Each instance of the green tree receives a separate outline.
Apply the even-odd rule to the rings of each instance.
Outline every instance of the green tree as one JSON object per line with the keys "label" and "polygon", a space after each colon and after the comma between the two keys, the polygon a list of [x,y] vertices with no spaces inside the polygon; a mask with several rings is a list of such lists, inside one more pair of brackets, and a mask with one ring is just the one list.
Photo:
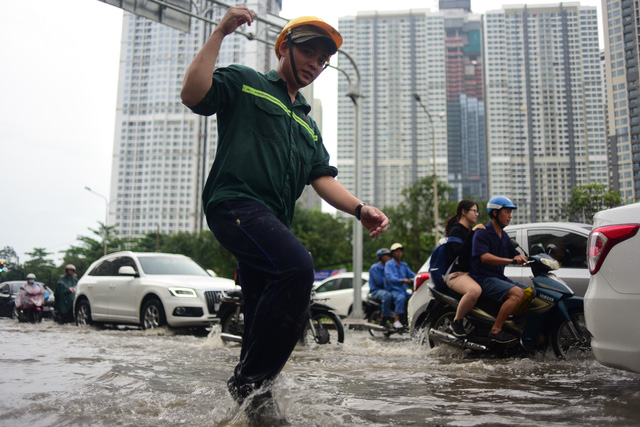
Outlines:
{"label": "green tree", "polygon": [[214,271],[219,277],[233,278],[237,262],[234,256],[221,246],[210,231],[206,230],[199,233],[188,233],[184,232],[168,235],[150,233],[143,237],[133,242],[131,249],[135,251],[150,252],[155,251],[157,246],[160,252],[182,254],[191,258],[206,269]]}
{"label": "green tree", "polygon": [[56,279],[54,275],[55,271],[55,265],[53,260],[48,258],[53,253],[47,252],[45,248],[34,248],[32,252],[26,252],[26,255],[30,256],[31,258],[23,263],[23,268],[26,273],[34,273],[36,276],[36,280],[43,282],[51,286]]}
{"label": "green tree", "polygon": [[143,236],[136,239],[132,242],[131,246],[131,250],[143,252],[162,252],[168,237],[169,236],[158,232],[154,232],[152,233],[148,233]]}
{"label": "green tree", "polygon": [[76,274],[80,277],[92,263],[104,255],[104,244],[105,238],[108,243],[107,250],[108,253],[129,249],[137,239],[123,238],[119,238],[115,237],[115,226],[105,227],[104,223],[98,221],[98,229],[89,228],[94,237],[86,236],[78,236],[77,239],[80,243],[79,245],[73,245],[63,251],[63,262],[56,270],[56,275],[59,276],[65,274],[64,266],[68,264],[73,264],[76,268]]}
{"label": "green tree", "polygon": [[328,269],[348,268],[352,263],[352,233],[351,226],[346,219],[316,210],[306,210],[299,207],[295,212],[292,224],[291,230],[313,256],[315,266],[317,270]]}
{"label": "green tree", "polygon": [[[385,212],[390,219],[390,224],[388,232],[389,236],[385,236],[384,243],[393,241],[402,243],[405,248],[404,260],[414,270],[421,266],[436,245],[434,231],[433,176],[423,178],[402,191],[403,200],[396,208],[386,208]],[[438,181],[438,196],[439,218],[441,222],[438,226],[441,231],[445,219],[455,213],[456,203],[448,200],[453,188]]]}
{"label": "green tree", "polygon": [[5,266],[4,271],[0,273],[0,281],[9,280],[17,280],[24,279],[25,275],[21,269],[19,265],[19,259],[17,254],[13,248],[9,246],[5,246],[4,248],[0,250],[0,260],[5,261]]}
{"label": "green tree", "polygon": [[1,260],[5,261],[7,268],[15,267],[16,266],[18,262],[18,258],[17,254],[13,248],[9,246],[5,246],[4,248],[0,250],[0,260]]}
{"label": "green tree", "polygon": [[[94,250],[91,248],[88,249],[84,246],[72,246],[61,252],[63,255],[63,262],[56,268],[54,277],[58,278],[66,273],[65,268],[66,265],[71,264],[76,267],[76,273],[78,277],[81,277],[91,264],[100,257],[103,255],[103,248],[97,248]],[[82,235],[77,238],[82,241]],[[96,246],[99,246],[99,242],[96,242]]]}
{"label": "green tree", "polygon": [[593,217],[598,211],[613,208],[621,205],[622,201],[621,192],[610,190],[608,186],[604,184],[589,184],[587,185],[580,185],[573,188],[572,195],[569,201],[563,207],[566,216],[569,220],[593,224]]}

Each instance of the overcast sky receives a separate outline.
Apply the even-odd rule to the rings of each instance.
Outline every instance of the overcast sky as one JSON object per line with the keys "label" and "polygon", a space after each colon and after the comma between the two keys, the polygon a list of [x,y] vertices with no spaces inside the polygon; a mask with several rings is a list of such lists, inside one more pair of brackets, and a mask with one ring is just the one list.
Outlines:
{"label": "overcast sky", "polygon": [[[59,262],[60,252],[77,242],[77,235],[92,235],[89,230],[105,219],[105,200],[85,190],[86,185],[107,198],[109,193],[122,20],[122,10],[96,0],[20,0],[3,2],[0,18],[0,169],[2,178],[0,196],[0,248],[13,247],[19,255],[21,263],[30,258],[24,254],[36,247],[45,248]],[[392,2],[375,0],[283,0],[282,16],[288,18],[304,15],[315,15],[337,27],[339,17],[356,14],[358,10],[405,10],[413,8],[437,8],[437,1],[397,0]],[[322,99],[324,111],[324,139],[335,163],[337,71],[329,69],[316,82],[316,95]],[[515,1],[474,1],[472,5],[473,12],[484,13],[489,3],[494,10]],[[581,1],[582,5],[599,6],[598,1]],[[542,1],[528,1],[527,4],[550,3]]]}

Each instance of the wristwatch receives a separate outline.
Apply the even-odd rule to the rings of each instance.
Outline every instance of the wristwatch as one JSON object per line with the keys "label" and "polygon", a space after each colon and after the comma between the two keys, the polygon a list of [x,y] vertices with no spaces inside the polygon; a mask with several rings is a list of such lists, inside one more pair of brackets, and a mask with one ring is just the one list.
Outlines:
{"label": "wristwatch", "polygon": [[361,211],[363,207],[367,205],[367,203],[363,202],[356,207],[355,212],[355,216],[358,221],[360,221],[361,217]]}

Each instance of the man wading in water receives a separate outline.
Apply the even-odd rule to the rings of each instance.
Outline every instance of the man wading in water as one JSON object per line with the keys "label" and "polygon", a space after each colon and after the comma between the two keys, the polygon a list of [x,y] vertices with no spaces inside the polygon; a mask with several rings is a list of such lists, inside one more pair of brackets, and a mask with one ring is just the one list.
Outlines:
{"label": "man wading in water", "polygon": [[214,69],[223,39],[244,24],[251,24],[256,16],[246,7],[234,7],[229,9],[187,70],[181,93],[182,101],[195,113],[205,115],[218,114],[218,151],[203,192],[203,204],[209,226],[218,241],[237,258],[239,279],[243,291],[245,324],[240,360],[227,384],[230,393],[239,404],[243,404],[250,419],[267,422],[263,416],[281,418],[268,386],[283,368],[301,335],[306,320],[314,269],[311,255],[289,229],[297,200],[305,186],[310,184],[321,197],[336,208],[356,216],[375,238],[386,230],[389,220],[381,211],[362,202],[335,180],[337,169],[329,165],[329,157],[316,123],[308,116],[310,106],[299,91],[318,77],[342,43],[342,37],[334,28],[316,17],[302,17],[289,22],[277,39],[275,49],[279,62],[276,69],[263,74],[245,66],[237,65]]}

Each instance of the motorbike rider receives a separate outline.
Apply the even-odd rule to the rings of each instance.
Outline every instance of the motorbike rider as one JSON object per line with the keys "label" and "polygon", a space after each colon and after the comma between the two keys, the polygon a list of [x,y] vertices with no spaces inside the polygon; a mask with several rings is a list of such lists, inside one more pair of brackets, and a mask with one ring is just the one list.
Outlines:
{"label": "motorbike rider", "polygon": [[512,216],[512,211],[517,208],[509,198],[502,196],[498,196],[490,199],[487,205],[487,211],[490,217],[490,221],[484,229],[478,229],[473,235],[471,266],[471,276],[481,287],[483,296],[502,304],[495,321],[489,334],[489,340],[498,343],[507,343],[517,340],[517,337],[502,330],[504,323],[522,302],[525,296],[522,285],[512,281],[504,275],[504,266],[512,264],[523,265],[527,263],[526,257],[516,251],[511,244],[510,239],[504,228],[510,223]]}
{"label": "motorbike rider", "polygon": [[44,306],[45,290],[40,284],[35,282],[36,275],[30,272],[26,277],[26,283],[21,286],[16,297],[15,302],[17,307],[25,309],[31,306]]}
{"label": "motorbike rider", "polygon": [[75,288],[76,290],[78,280],[75,275],[76,267],[72,264],[67,264],[65,267],[65,274],[59,278],[54,292],[55,302],[54,300],[55,320],[59,323],[73,322],[73,305],[75,297]]}
{"label": "motorbike rider", "polygon": [[458,237],[463,243],[448,240],[445,247],[447,260],[447,264],[452,266],[449,274],[445,276],[445,282],[449,288],[462,295],[451,328],[454,335],[461,338],[467,336],[462,320],[475,305],[482,292],[480,285],[469,275],[472,244],[474,232],[478,229],[486,227],[482,224],[475,224],[479,215],[478,206],[473,200],[461,200],[458,205],[455,214],[448,219],[445,224],[445,236],[450,237]]}
{"label": "motorbike rider", "polygon": [[403,324],[400,317],[405,313],[405,304],[407,300],[412,295],[407,292],[407,286],[412,283],[415,273],[411,270],[406,262],[401,261],[404,253],[404,248],[402,244],[398,243],[394,243],[390,248],[392,259],[386,263],[384,268],[385,272],[385,289],[389,292],[394,303],[394,307],[395,317],[393,325],[396,328],[402,328]]}
{"label": "motorbike rider", "polygon": [[369,270],[369,293],[370,297],[381,302],[382,308],[382,318],[380,319],[382,324],[390,323],[390,315],[392,299],[390,293],[385,288],[385,275],[384,266],[391,258],[391,251],[386,248],[381,248],[376,253],[378,260],[378,262],[372,265]]}

